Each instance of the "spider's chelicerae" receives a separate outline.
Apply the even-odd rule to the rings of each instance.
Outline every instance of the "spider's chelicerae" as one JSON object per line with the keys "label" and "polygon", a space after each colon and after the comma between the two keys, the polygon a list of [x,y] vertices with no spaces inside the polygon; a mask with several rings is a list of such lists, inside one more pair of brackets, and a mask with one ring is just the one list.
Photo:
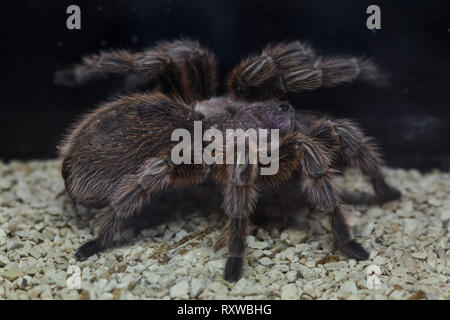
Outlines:
{"label": "spider's chelicerae", "polygon": [[[130,88],[146,85],[151,91],[123,96],[105,104],[83,117],[72,129],[60,149],[63,164],[62,171],[67,191],[73,201],[83,206],[100,210],[97,237],[82,245],[75,253],[80,261],[111,246],[115,235],[122,229],[126,222],[157,194],[169,189],[189,185],[199,185],[208,178],[216,182],[223,191],[223,207],[228,220],[226,231],[229,254],[224,271],[224,279],[236,282],[242,274],[246,235],[249,219],[257,203],[259,191],[273,189],[290,179],[298,180],[298,191],[312,206],[328,214],[336,246],[349,256],[358,259],[368,259],[368,252],[353,239],[344,218],[341,198],[335,188],[336,167],[339,162],[360,169],[363,174],[369,177],[379,204],[400,197],[400,192],[387,184],[380,169],[380,158],[373,143],[354,122],[344,119],[332,119],[326,116],[294,110],[287,100],[289,94],[331,86],[359,79],[375,83],[381,80],[379,71],[369,60],[352,57],[328,57],[319,55],[308,45],[300,42],[282,43],[268,46],[259,54],[248,57],[232,70],[226,80],[227,95],[215,96],[218,80],[215,56],[192,40],[178,40],[170,42],[163,42],[144,52],[133,53],[125,50],[109,51],[85,57],[80,65],[56,74],[56,82],[67,85],[82,84],[92,79],[115,74],[123,76]],[[176,142],[171,141],[172,132],[180,127],[193,132],[194,120],[201,120],[203,131],[213,127],[223,132],[227,129],[280,129],[279,170],[275,175],[260,175],[257,164],[174,164],[171,160],[171,151]]]}

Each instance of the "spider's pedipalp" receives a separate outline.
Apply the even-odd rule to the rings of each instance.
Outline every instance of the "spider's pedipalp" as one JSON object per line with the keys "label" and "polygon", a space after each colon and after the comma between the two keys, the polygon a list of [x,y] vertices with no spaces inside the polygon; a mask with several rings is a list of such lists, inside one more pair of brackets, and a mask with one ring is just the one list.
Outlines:
{"label": "spider's pedipalp", "polygon": [[242,275],[243,267],[243,258],[244,252],[246,248],[246,240],[248,225],[248,221],[245,217],[241,219],[239,218],[234,219],[232,218],[228,220],[226,227],[226,238],[228,242],[228,246],[229,256],[227,259],[224,270],[224,280],[231,282],[235,282],[239,280]]}
{"label": "spider's pedipalp", "polygon": [[252,164],[248,164],[248,158],[246,161],[245,172],[241,172],[239,178],[235,180],[235,174],[238,164],[221,165],[218,170],[218,174],[216,178],[219,184],[221,184],[223,189],[223,207],[228,219],[226,227],[226,235],[225,239],[228,245],[229,256],[228,256],[224,271],[224,279],[231,282],[238,281],[242,274],[243,264],[243,257],[246,247],[246,241],[249,219],[255,208],[258,196],[258,189],[256,185],[256,172],[257,166]]}

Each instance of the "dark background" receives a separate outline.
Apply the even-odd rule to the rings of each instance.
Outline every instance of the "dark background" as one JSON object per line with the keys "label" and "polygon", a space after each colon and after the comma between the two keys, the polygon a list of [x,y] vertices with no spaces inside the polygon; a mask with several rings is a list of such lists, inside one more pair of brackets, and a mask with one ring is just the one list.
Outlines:
{"label": "dark background", "polygon": [[[81,114],[99,104],[114,90],[114,84],[103,83],[77,88],[58,87],[53,84],[53,75],[55,71],[80,61],[80,56],[103,49],[120,47],[138,50],[151,45],[158,40],[187,36],[196,38],[215,52],[220,62],[221,77],[241,58],[254,51],[258,51],[269,41],[307,39],[322,53],[338,53],[369,56],[384,69],[390,71],[391,85],[385,89],[357,83],[297,95],[291,101],[296,107],[327,112],[335,116],[354,118],[362,124],[368,134],[375,136],[381,144],[389,165],[399,167],[415,167],[421,169],[450,168],[450,112],[449,108],[450,88],[450,13],[448,1],[304,1],[236,1],[214,1],[210,0],[170,1],[149,0],[133,1],[53,1],[11,0],[0,3],[1,58],[0,63],[0,160],[50,158],[56,156],[56,146],[65,132],[68,125]],[[371,3],[381,6],[381,29],[374,32],[366,29],[366,9]],[[81,30],[67,30],[66,25],[66,7],[74,3],[81,7]]]}

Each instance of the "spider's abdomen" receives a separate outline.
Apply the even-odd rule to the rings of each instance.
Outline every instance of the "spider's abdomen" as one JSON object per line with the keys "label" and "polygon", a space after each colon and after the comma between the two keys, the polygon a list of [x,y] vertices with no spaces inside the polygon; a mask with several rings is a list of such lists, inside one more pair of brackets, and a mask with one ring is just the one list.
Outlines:
{"label": "spider's abdomen", "polygon": [[68,193],[75,202],[88,207],[100,208],[105,206],[117,186],[125,175],[135,173],[141,164],[150,157],[161,157],[170,156],[171,144],[171,133],[178,128],[184,128],[189,130],[193,123],[189,109],[180,102],[169,98],[161,94],[147,94],[134,95],[120,98],[99,108],[88,114],[76,125],[67,138],[61,149],[61,156],[63,160],[62,173]]}

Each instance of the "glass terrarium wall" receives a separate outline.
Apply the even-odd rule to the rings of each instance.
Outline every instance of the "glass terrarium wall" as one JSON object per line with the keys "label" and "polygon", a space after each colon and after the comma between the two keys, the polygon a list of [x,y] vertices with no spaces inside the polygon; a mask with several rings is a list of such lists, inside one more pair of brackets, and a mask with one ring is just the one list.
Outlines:
{"label": "glass terrarium wall", "polygon": [[291,99],[296,108],[324,111],[336,116],[353,118],[361,123],[369,135],[375,136],[382,146],[388,165],[426,169],[436,167],[448,169],[450,162],[450,144],[444,140],[450,135],[449,91],[448,87],[450,36],[448,21],[449,14],[445,1],[422,2],[398,1],[381,4],[381,30],[368,30],[366,26],[368,2],[356,0],[336,3],[327,1],[188,1],[157,1],[109,1],[107,5],[100,1],[84,1],[79,3],[81,11],[81,30],[70,30],[66,27],[67,7],[73,3],[67,0],[45,5],[35,1],[8,2],[1,5],[7,19],[2,19],[2,61],[8,61],[3,66],[1,80],[2,92],[0,126],[0,157],[5,160],[15,158],[26,159],[55,157],[57,145],[70,123],[79,115],[95,106],[121,85],[118,81],[96,83],[78,88],[56,87],[53,82],[54,72],[80,61],[82,55],[110,48],[122,47],[139,50],[151,45],[156,41],[184,36],[196,38],[215,52],[220,62],[221,78],[239,59],[258,50],[270,41],[299,39],[311,42],[320,53],[329,54],[341,53],[370,57],[389,75],[390,85],[382,88],[359,83],[299,94]]}

